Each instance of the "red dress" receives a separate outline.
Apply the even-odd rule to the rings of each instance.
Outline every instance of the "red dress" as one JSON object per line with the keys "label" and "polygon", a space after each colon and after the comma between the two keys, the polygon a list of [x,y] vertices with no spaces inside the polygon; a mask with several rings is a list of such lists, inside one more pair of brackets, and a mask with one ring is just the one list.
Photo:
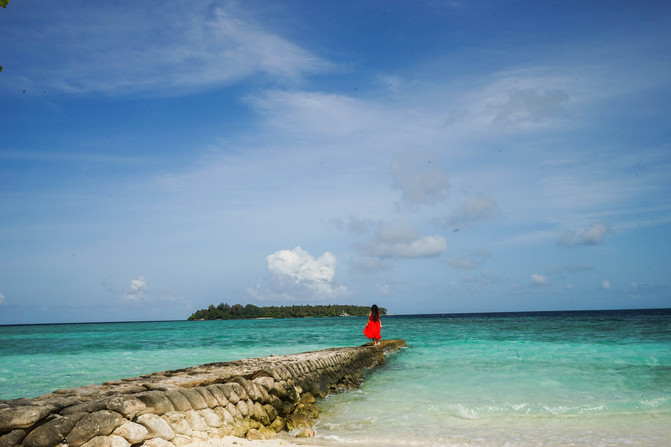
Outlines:
{"label": "red dress", "polygon": [[369,321],[363,330],[364,335],[368,338],[375,340],[381,339],[381,324],[380,320],[376,321],[373,320],[373,317],[369,317]]}

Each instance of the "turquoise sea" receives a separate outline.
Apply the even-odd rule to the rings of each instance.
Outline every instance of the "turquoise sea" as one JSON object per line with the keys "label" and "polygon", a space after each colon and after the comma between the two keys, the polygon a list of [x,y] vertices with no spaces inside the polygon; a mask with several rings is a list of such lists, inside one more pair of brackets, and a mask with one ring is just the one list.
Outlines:
{"label": "turquoise sea", "polygon": [[[382,338],[406,338],[409,348],[390,356],[386,365],[368,375],[359,389],[328,397],[319,404],[323,412],[317,424],[315,442],[323,445],[459,446],[671,446],[671,310],[648,311],[568,312],[496,314],[399,316],[383,317]],[[74,387],[171,369],[242,358],[294,353],[340,346],[354,346],[367,342],[361,333],[365,318],[314,319],[76,324],[16,326],[0,326],[0,399],[32,397],[60,388]]]}

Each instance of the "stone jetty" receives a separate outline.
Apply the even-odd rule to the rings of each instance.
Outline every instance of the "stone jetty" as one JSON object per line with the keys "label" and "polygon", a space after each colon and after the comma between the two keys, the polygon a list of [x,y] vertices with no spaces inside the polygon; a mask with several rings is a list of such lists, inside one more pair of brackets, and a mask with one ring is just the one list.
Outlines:
{"label": "stone jetty", "polygon": [[203,365],[179,370],[161,372],[77,388],[60,390],[35,398],[0,401],[0,447],[140,447],[179,447],[195,442],[232,435],[249,439],[269,439],[284,429],[297,436],[310,436],[318,414],[317,399],[329,394],[358,386],[364,372],[383,364],[385,355],[406,346],[405,340],[383,340],[379,346],[368,344],[357,347],[336,348],[290,355],[264,357]]}

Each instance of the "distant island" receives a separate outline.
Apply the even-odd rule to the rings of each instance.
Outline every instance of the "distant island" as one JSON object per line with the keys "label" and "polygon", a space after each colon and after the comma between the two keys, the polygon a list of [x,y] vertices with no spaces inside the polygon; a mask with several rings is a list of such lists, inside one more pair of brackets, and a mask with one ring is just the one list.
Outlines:
{"label": "distant island", "polygon": [[[189,321],[200,320],[256,319],[263,318],[273,319],[292,318],[346,317],[353,316],[367,316],[370,310],[369,306],[341,305],[309,305],[275,306],[261,307],[250,304],[244,306],[240,304],[230,305],[226,303],[221,303],[217,306],[211,305],[206,309],[200,309],[193,313],[188,319]],[[381,315],[386,315],[386,309],[381,307],[379,309]]]}

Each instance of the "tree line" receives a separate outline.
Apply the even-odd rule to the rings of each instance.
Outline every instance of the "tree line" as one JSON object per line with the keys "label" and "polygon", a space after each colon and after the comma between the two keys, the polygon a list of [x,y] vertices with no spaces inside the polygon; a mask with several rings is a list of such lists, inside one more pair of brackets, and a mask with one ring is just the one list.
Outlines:
{"label": "tree line", "polygon": [[[217,320],[240,319],[267,318],[309,318],[328,317],[351,316],[367,316],[370,310],[368,306],[342,305],[304,305],[259,307],[252,304],[248,304],[244,306],[240,304],[229,305],[228,303],[221,303],[215,307],[212,303],[207,309],[200,309],[193,313],[188,319],[189,321],[198,320]],[[381,307],[379,309],[381,315],[386,315],[386,309]]]}

